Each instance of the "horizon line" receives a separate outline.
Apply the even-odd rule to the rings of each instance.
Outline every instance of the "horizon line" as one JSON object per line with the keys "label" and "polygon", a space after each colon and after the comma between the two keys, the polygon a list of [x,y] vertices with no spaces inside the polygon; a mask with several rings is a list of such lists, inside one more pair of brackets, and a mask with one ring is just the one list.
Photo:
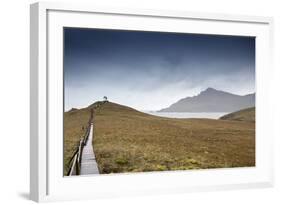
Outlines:
{"label": "horizon line", "polygon": [[[237,94],[222,90],[213,88],[212,87],[208,87],[205,89],[201,90],[198,94],[190,96],[187,96],[183,98],[179,99],[172,104],[176,103],[181,100],[186,98],[190,97],[190,98],[198,96],[203,92],[208,90],[209,89],[215,90],[217,91],[226,93],[239,96],[242,97],[244,96],[256,94],[256,91],[246,94],[242,95]],[[93,104],[97,102],[100,102],[104,100],[97,100],[97,101],[90,103],[87,105],[86,106],[74,107],[69,108],[68,110],[64,109],[64,112],[68,112],[72,110],[73,109],[83,109],[88,107]],[[161,108],[156,110],[143,110],[132,107],[130,107],[139,111],[147,111],[154,112],[154,111],[156,112],[162,109],[166,109],[165,108]],[[118,104],[125,106],[127,106],[127,107],[129,106],[125,105],[115,102],[108,100],[108,102],[110,102]]]}

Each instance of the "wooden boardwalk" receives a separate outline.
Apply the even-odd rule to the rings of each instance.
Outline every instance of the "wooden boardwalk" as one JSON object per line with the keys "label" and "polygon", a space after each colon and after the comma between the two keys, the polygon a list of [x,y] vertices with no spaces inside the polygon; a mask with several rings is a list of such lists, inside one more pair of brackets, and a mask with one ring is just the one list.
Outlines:
{"label": "wooden boardwalk", "polygon": [[83,149],[81,159],[81,166],[80,175],[86,175],[95,174],[99,174],[99,172],[95,156],[92,144],[93,138],[93,123],[91,123],[89,135],[87,140],[86,144]]}

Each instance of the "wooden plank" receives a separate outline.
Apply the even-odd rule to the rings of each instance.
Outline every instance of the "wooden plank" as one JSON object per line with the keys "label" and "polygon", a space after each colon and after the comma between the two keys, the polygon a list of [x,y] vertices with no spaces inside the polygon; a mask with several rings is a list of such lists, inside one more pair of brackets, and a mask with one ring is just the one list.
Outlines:
{"label": "wooden plank", "polygon": [[86,175],[95,174],[99,174],[99,172],[95,156],[94,151],[92,144],[93,138],[93,123],[91,123],[90,129],[87,142],[83,149],[82,154],[81,166],[80,175]]}

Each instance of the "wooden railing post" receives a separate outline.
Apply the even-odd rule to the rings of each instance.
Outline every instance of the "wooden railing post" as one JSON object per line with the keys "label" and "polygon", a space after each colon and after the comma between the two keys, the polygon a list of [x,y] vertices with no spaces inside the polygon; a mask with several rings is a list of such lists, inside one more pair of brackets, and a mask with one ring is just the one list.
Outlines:
{"label": "wooden railing post", "polygon": [[76,167],[76,175],[80,175],[79,165],[78,161],[78,157],[77,156]]}

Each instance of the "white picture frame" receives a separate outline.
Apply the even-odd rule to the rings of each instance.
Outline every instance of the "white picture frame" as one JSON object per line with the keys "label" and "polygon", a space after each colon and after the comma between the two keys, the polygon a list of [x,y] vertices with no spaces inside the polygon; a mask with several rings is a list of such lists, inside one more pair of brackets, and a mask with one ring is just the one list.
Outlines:
{"label": "white picture frame", "polygon": [[[45,201],[83,199],[91,199],[107,197],[197,191],[217,190],[273,186],[273,135],[271,127],[272,114],[264,108],[271,106],[270,81],[272,74],[272,69],[273,19],[269,17],[248,16],[178,11],[164,11],[117,8],[98,8],[93,5],[62,3],[43,3],[31,4],[30,21],[30,60],[31,78],[30,89],[31,93],[30,100],[31,131],[30,138],[30,198],[38,202]],[[250,168],[216,169],[206,170],[161,172],[77,177],[63,177],[62,170],[62,142],[62,94],[63,90],[62,71],[62,30],[64,26],[77,27],[123,29],[132,30],[169,31],[211,34],[256,36],[256,88],[257,92],[256,103],[256,167]],[[73,186],[80,187],[74,191]]]}

